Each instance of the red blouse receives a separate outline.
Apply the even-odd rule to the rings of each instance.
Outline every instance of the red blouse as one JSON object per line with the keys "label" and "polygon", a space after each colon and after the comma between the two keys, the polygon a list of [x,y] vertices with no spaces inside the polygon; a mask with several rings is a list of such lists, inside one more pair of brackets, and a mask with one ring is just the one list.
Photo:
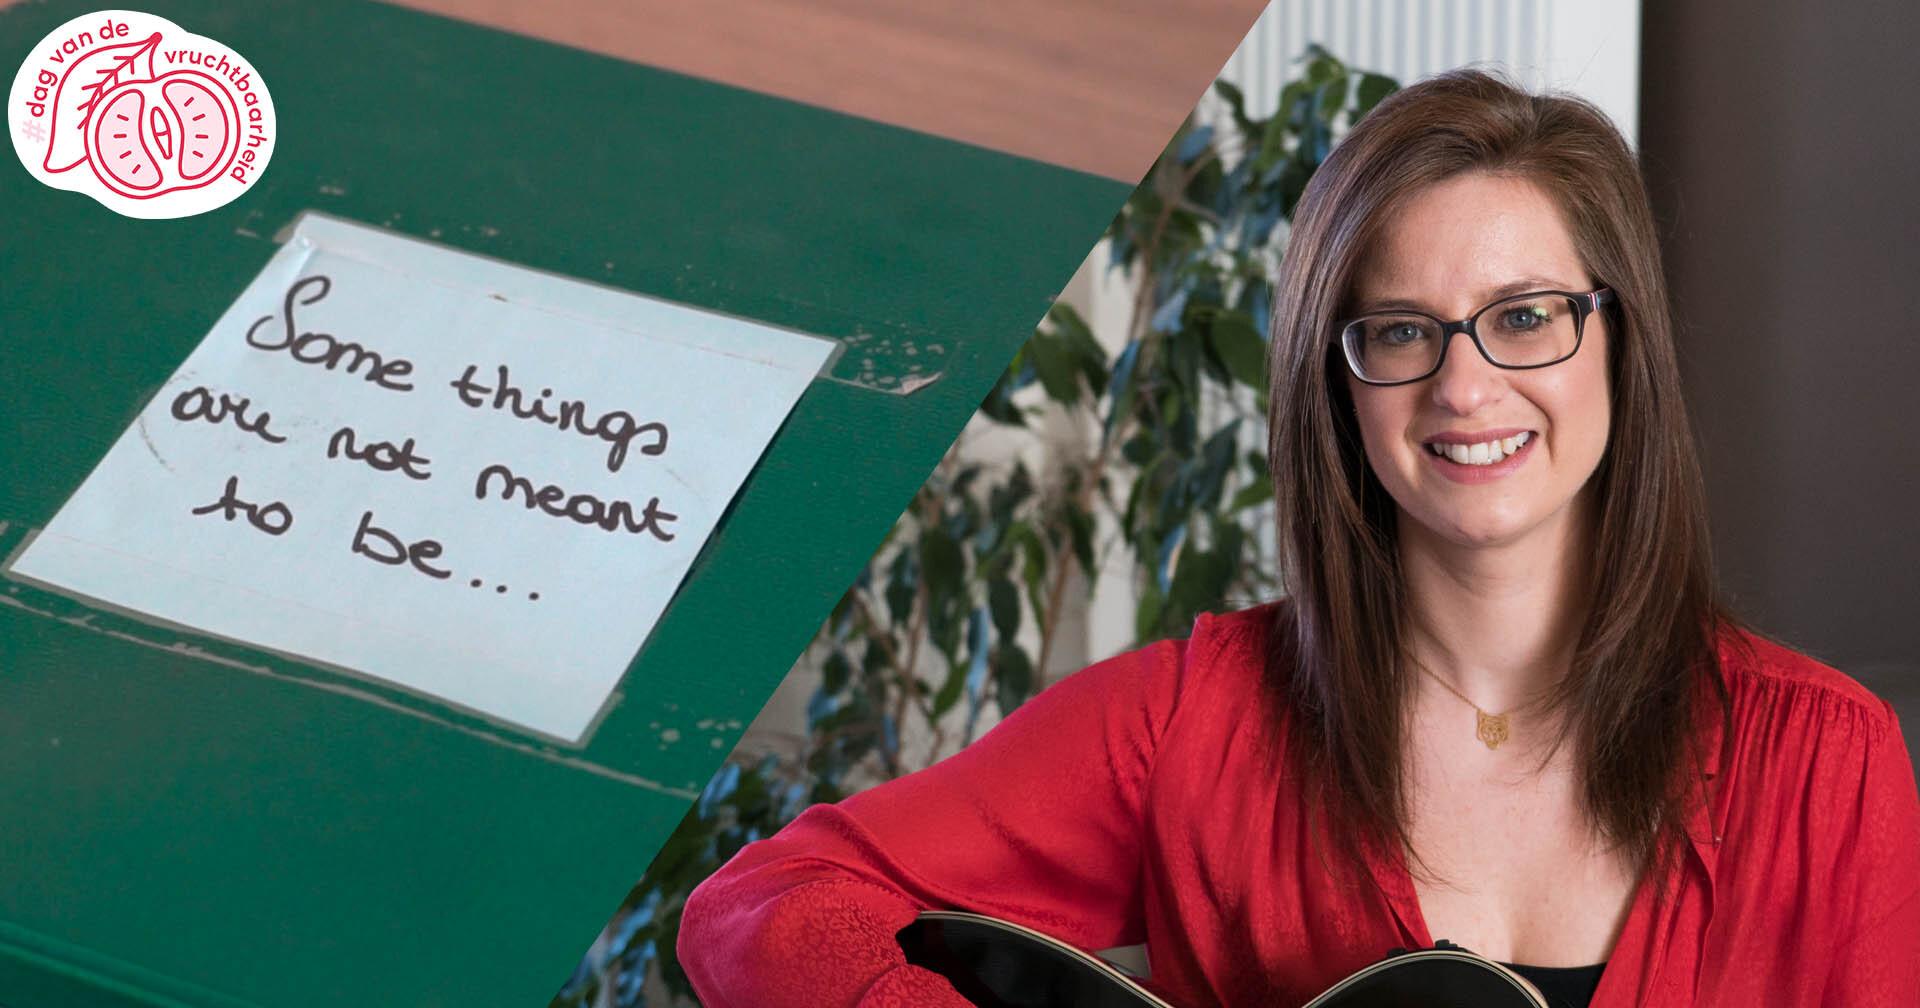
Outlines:
{"label": "red blouse", "polygon": [[[1156,992],[1181,1008],[1300,1004],[1391,948],[1432,945],[1405,863],[1397,856],[1363,855],[1373,886],[1329,875],[1297,780],[1263,770],[1261,669],[1271,605],[1197,621],[1190,641],[1163,641],[1091,666],[1036,696],[978,742],[931,768],[804,814],[777,835],[746,847],[688,899],[678,944],[679,957],[706,1008],[966,1007],[945,980],[905,963],[893,935],[924,908],[963,908],[1008,919],[1092,949],[1147,942]],[[1920,1006],[1920,806],[1911,763],[1891,708],[1838,671],[1751,636],[1720,654],[1732,701],[1732,734],[1724,740],[1717,719],[1700,736],[1716,780],[1687,825],[1692,840],[1680,870],[1639,888],[1591,1005]]]}

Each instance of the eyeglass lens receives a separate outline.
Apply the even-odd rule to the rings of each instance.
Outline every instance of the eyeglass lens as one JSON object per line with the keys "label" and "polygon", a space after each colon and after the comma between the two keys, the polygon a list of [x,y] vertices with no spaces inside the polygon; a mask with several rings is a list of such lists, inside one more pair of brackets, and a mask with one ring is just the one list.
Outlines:
{"label": "eyeglass lens", "polygon": [[[1578,303],[1568,296],[1534,294],[1504,300],[1486,308],[1474,317],[1473,326],[1486,353],[1496,364],[1509,367],[1539,366],[1556,362],[1574,353],[1578,339]],[[1433,319],[1418,315],[1386,313],[1363,317],[1350,324],[1343,334],[1349,356],[1365,380],[1385,382],[1419,379],[1434,370],[1446,344],[1442,326]]]}

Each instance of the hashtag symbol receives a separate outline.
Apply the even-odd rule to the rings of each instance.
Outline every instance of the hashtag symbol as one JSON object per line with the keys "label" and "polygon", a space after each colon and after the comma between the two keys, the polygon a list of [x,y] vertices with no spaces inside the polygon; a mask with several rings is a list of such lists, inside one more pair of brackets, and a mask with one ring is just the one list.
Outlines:
{"label": "hashtag symbol", "polygon": [[45,139],[47,135],[46,130],[35,120],[26,120],[21,123],[21,133],[28,141],[37,142]]}

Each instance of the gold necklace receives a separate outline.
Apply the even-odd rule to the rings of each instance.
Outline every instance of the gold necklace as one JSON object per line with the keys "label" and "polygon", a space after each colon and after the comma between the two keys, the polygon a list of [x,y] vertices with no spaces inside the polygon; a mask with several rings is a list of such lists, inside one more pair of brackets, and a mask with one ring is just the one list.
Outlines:
{"label": "gold necklace", "polygon": [[1448,691],[1473,708],[1476,714],[1476,737],[1486,745],[1489,750],[1495,750],[1510,738],[1509,712],[1492,714],[1481,709],[1470,699],[1420,662],[1414,661],[1415,666]]}

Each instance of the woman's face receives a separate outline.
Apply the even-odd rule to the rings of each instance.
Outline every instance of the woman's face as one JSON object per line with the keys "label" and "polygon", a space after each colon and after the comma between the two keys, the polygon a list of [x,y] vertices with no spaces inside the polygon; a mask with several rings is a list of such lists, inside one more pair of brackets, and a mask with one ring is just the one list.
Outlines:
{"label": "woman's face", "polygon": [[[1408,518],[1426,532],[1459,546],[1492,546],[1520,542],[1542,532],[1565,532],[1581,510],[1575,504],[1606,449],[1609,425],[1609,395],[1606,362],[1610,335],[1600,312],[1588,316],[1578,352],[1561,363],[1534,370],[1506,370],[1488,363],[1464,332],[1451,337],[1440,371],[1421,382],[1376,388],[1347,375],[1369,466],[1402,511],[1403,534]],[[1353,314],[1410,307],[1447,320],[1463,319],[1502,296],[1547,288],[1583,294],[1594,287],[1556,204],[1541,188],[1522,178],[1477,172],[1450,178],[1417,194],[1387,223],[1355,274]],[[1512,456],[1490,465],[1463,464],[1436,453],[1436,443],[1480,443],[1513,438],[1525,432],[1526,441]]]}

